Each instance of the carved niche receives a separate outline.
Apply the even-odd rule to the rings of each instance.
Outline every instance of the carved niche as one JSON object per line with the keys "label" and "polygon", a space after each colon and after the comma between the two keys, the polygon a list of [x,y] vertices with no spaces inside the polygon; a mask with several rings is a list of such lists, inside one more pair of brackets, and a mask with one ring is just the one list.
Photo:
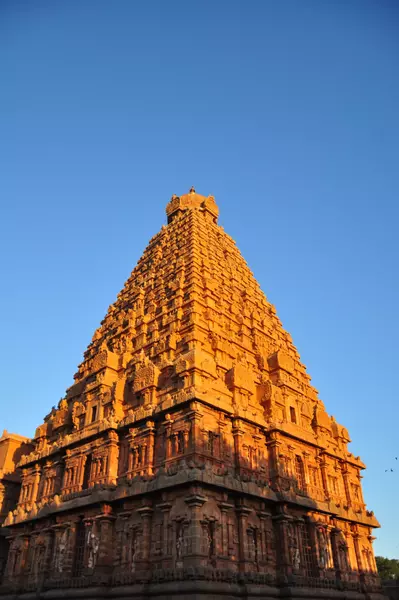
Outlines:
{"label": "carved niche", "polygon": [[229,389],[232,390],[236,388],[242,389],[252,394],[255,390],[254,377],[251,369],[247,366],[239,362],[237,362],[226,374],[226,384]]}
{"label": "carved niche", "polygon": [[285,416],[285,402],[280,388],[272,384],[271,380],[267,380],[257,386],[257,397],[258,401],[264,409],[264,414],[266,421],[276,423],[283,423]]}
{"label": "carved niche", "polygon": [[86,409],[85,405],[81,402],[76,402],[74,403],[72,411],[72,420],[74,427],[75,430],[81,429],[84,425]]}
{"label": "carved niche", "polygon": [[134,393],[138,393],[142,391],[147,388],[156,387],[157,385],[160,372],[159,370],[151,361],[147,360],[139,364],[136,369],[132,384],[132,389]]}

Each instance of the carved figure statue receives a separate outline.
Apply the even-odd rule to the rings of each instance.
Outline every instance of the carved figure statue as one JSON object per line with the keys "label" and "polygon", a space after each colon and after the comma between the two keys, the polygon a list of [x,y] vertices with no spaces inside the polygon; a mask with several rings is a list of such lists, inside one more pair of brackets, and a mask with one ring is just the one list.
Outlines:
{"label": "carved figure statue", "polygon": [[298,570],[300,567],[300,563],[301,563],[300,559],[300,555],[299,548],[293,548],[292,551],[292,562],[294,570]]}
{"label": "carved figure statue", "polygon": [[184,537],[183,530],[182,526],[179,530],[179,531],[176,543],[176,555],[178,560],[181,560],[183,552]]}
{"label": "carved figure statue", "polygon": [[136,562],[139,556],[139,545],[138,538],[135,534],[133,541],[132,548],[131,565],[131,569],[133,573],[135,570]]}
{"label": "carved figure statue", "polygon": [[290,525],[288,532],[289,544],[291,560],[292,565],[294,570],[299,570],[301,561],[300,558],[300,552],[298,547],[297,540],[294,529]]}
{"label": "carved figure statue", "polygon": [[97,560],[97,556],[99,548],[99,538],[92,532],[88,534],[88,536],[89,556],[88,557],[88,568],[90,569],[94,569],[96,565]]}
{"label": "carved figure statue", "polygon": [[60,538],[58,544],[56,559],[55,564],[55,568],[58,573],[63,573],[64,563],[68,541],[68,531],[69,530],[65,529]]}
{"label": "carved figure statue", "polygon": [[79,417],[72,413],[72,419],[74,430],[78,430],[79,428]]}
{"label": "carved figure statue", "polygon": [[39,543],[36,550],[35,561],[33,565],[33,570],[36,581],[41,576],[43,576],[46,554],[46,547],[43,543]]}
{"label": "carved figure statue", "polygon": [[205,552],[209,559],[210,557],[211,559],[213,552],[213,539],[211,527],[210,523],[205,524],[203,531],[204,533],[204,546]]}
{"label": "carved figure statue", "polygon": [[329,552],[325,533],[323,529],[319,527],[318,531],[318,535],[319,557],[319,566],[323,569],[327,568],[329,561]]}

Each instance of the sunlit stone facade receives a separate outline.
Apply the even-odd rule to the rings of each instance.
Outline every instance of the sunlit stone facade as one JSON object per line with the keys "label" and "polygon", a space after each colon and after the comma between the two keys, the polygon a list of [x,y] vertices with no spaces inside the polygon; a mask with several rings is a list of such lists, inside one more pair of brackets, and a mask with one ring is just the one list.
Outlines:
{"label": "sunlit stone facade", "polygon": [[5,598],[22,597],[30,592],[49,598],[172,598],[182,596],[209,599],[222,598],[380,598],[372,544],[372,531],[378,524],[372,512],[366,510],[361,487],[362,461],[348,450],[349,432],[328,415],[289,336],[232,240],[217,223],[218,209],[213,197],[203,197],[192,190],[182,197],[173,196],[167,207],[167,223],[152,240],[93,337],[67,393],[36,430],[32,451],[18,462],[21,484],[18,501],[3,522],[10,544],[1,592]]}

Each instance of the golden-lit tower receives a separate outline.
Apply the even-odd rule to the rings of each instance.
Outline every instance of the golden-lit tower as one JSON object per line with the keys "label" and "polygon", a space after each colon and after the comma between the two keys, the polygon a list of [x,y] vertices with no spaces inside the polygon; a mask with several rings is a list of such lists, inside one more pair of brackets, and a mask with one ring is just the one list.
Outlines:
{"label": "golden-lit tower", "polygon": [[166,209],[168,223],[152,239],[92,339],[67,394],[36,430],[33,450],[18,463],[23,478],[18,503],[4,521],[11,542],[2,589],[5,598],[31,591],[47,591],[48,597],[73,589],[73,598],[103,598],[110,593],[122,598],[195,596],[206,599],[229,598],[362,598],[381,598],[372,545],[372,528],[379,526],[372,512],[366,510],[361,491],[361,460],[348,451],[349,432],[328,415],[292,342],[233,241],[217,223],[218,209],[214,197],[200,195],[192,188],[187,195],[173,196]]}

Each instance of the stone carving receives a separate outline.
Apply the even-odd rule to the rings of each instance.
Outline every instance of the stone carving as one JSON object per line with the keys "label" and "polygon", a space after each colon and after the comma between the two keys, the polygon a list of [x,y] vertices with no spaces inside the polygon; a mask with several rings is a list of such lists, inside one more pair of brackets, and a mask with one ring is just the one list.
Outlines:
{"label": "stone carving", "polygon": [[133,391],[136,393],[145,389],[149,387],[157,385],[158,378],[160,373],[158,368],[146,358],[141,364],[137,370],[133,382]]}
{"label": "stone carving", "polygon": [[13,524],[14,520],[14,516],[13,511],[9,511],[6,519],[4,523],[5,526],[9,526]]}
{"label": "stone carving", "polygon": [[48,424],[46,423],[43,424],[37,427],[35,434],[35,439],[38,439],[43,437],[47,435]]}
{"label": "stone carving", "polygon": [[300,552],[298,547],[294,547],[296,548],[292,548],[292,562],[294,570],[298,570],[300,567],[301,562],[300,559]]}
{"label": "stone carving", "polygon": [[290,554],[291,562],[294,570],[298,570],[300,568],[301,564],[300,551],[298,545],[297,535],[294,526],[290,523],[288,530],[288,535]]}
{"label": "stone carving", "polygon": [[328,567],[330,558],[327,541],[326,537],[326,533],[323,527],[318,527],[317,532],[318,541],[319,557],[319,564],[320,568],[324,569]]}
{"label": "stone carving", "polygon": [[177,567],[181,567],[183,566],[182,557],[183,559],[184,545],[184,531],[183,526],[180,525],[178,529],[176,543],[176,565]]}
{"label": "stone carving", "polygon": [[73,425],[75,430],[80,429],[81,425],[81,419],[85,413],[86,409],[83,403],[79,402],[75,402],[73,406],[72,413],[72,419]]}
{"label": "stone carving", "polygon": [[133,540],[133,544],[131,562],[131,570],[134,571],[136,567],[136,563],[139,557],[139,540],[137,535],[135,535]]}
{"label": "stone carving", "polygon": [[242,360],[226,373],[226,383],[229,389],[240,388],[245,390],[251,393],[253,393],[255,389],[254,380],[250,367],[246,364],[243,364]]}
{"label": "stone carving", "polygon": [[87,564],[88,568],[93,570],[96,566],[99,547],[99,539],[97,535],[93,531],[89,531],[87,540],[88,552],[88,559]]}
{"label": "stone carving", "polygon": [[63,572],[65,559],[68,543],[68,538],[69,532],[66,528],[59,539],[57,549],[56,548],[55,568],[56,572],[61,573]]}

